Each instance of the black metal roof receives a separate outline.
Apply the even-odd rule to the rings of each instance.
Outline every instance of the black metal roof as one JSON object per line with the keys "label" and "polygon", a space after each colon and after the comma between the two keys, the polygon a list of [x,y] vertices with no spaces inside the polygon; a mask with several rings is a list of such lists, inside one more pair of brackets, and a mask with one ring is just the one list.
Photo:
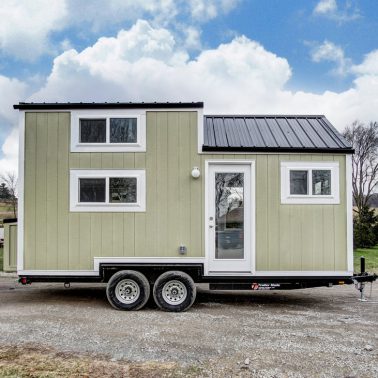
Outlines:
{"label": "black metal roof", "polygon": [[30,103],[20,102],[17,104],[13,105],[14,109],[25,110],[40,110],[85,109],[138,109],[145,108],[154,109],[165,108],[169,109],[182,108],[203,108],[203,102],[113,102],[105,102],[101,103],[95,102],[85,102],[49,103]]}
{"label": "black metal roof", "polygon": [[320,152],[343,153],[354,153],[353,148],[331,124],[324,115],[224,115],[205,115],[204,120],[204,138],[203,151],[266,152]]}

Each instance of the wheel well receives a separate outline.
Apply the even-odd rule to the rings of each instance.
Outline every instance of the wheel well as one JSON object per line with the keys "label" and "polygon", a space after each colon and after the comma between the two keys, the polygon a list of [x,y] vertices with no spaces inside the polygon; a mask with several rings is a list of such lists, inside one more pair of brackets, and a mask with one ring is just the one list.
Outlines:
{"label": "wheel well", "polygon": [[152,285],[160,275],[166,272],[171,270],[180,271],[187,273],[195,282],[199,282],[203,276],[204,271],[203,264],[135,264],[109,264],[105,263],[100,265],[100,273],[104,282],[108,282],[111,276],[119,271],[124,270],[135,270],[140,272],[145,275]]}

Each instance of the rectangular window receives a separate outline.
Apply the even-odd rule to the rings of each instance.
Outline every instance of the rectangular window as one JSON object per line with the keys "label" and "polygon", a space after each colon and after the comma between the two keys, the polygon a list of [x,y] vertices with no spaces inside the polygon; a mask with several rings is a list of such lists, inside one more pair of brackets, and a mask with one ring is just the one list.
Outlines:
{"label": "rectangular window", "polygon": [[91,178],[79,178],[79,202],[105,202],[105,195],[106,181],[105,179]]}
{"label": "rectangular window", "polygon": [[293,195],[307,195],[308,193],[308,172],[304,170],[291,170],[290,173],[290,194]]}
{"label": "rectangular window", "polygon": [[146,152],[146,110],[117,110],[107,111],[98,109],[89,111],[71,111],[71,152]]}
{"label": "rectangular window", "polygon": [[137,118],[110,118],[110,143],[137,143]]}
{"label": "rectangular window", "polygon": [[70,210],[74,212],[141,212],[145,211],[146,194],[145,181],[145,170],[94,170],[96,169],[88,170],[75,169],[70,171]]}
{"label": "rectangular window", "polygon": [[129,177],[125,178],[119,177],[116,178],[112,176],[109,180],[109,198],[110,202],[115,203],[137,203],[137,179],[134,177]]}
{"label": "rectangular window", "polygon": [[292,161],[288,162],[281,162],[281,204],[335,204],[339,203],[339,166],[338,162],[297,162]]}
{"label": "rectangular window", "polygon": [[80,119],[80,143],[106,143],[106,119]]}

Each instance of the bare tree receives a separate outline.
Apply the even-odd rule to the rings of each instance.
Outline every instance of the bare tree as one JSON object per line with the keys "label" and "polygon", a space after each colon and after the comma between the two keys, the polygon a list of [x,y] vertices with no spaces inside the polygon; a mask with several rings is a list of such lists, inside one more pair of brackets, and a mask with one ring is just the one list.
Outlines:
{"label": "bare tree", "polygon": [[369,204],[369,201],[378,183],[378,122],[372,122],[368,125],[356,121],[351,125],[346,127],[345,131],[343,133],[344,137],[350,142],[355,150],[355,153],[352,157],[352,175],[353,197],[357,213],[361,215],[361,210]]}
{"label": "bare tree", "polygon": [[13,213],[15,218],[17,217],[17,177],[15,173],[13,172],[7,172],[7,173],[0,176],[0,180],[5,183],[5,184],[8,189],[10,195],[10,199],[9,200],[11,204]]}

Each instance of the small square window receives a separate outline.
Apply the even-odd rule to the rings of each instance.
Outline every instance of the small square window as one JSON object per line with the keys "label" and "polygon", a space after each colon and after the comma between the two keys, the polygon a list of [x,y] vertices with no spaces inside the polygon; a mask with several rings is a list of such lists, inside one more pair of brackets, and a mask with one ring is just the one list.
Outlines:
{"label": "small square window", "polygon": [[79,169],[70,169],[70,211],[75,212],[146,212],[146,177],[145,170],[129,169],[128,170],[122,169],[118,170],[112,169],[91,169],[87,170]]}
{"label": "small square window", "polygon": [[312,173],[312,194],[315,195],[331,195],[331,171],[329,170],[313,170]]}
{"label": "small square window", "polygon": [[[112,110],[76,110],[71,111],[71,152],[146,152],[146,109],[114,109]],[[106,195],[109,195],[107,190]]]}
{"label": "small square window", "polygon": [[106,119],[80,119],[80,143],[106,143]]}
{"label": "small square window", "polygon": [[137,203],[137,178],[133,177],[115,178],[111,177],[109,180],[109,201],[112,203]]}
{"label": "small square window", "polygon": [[137,118],[110,118],[110,143],[137,143]]}
{"label": "small square window", "polygon": [[281,204],[340,204],[339,181],[339,163],[334,161],[281,161]]}
{"label": "small square window", "polygon": [[290,194],[293,195],[304,195],[308,194],[308,171],[306,170],[291,170],[290,173]]}
{"label": "small square window", "polygon": [[79,189],[80,197],[79,202],[87,202],[92,203],[101,202],[105,202],[106,179],[101,178],[79,178]]}

